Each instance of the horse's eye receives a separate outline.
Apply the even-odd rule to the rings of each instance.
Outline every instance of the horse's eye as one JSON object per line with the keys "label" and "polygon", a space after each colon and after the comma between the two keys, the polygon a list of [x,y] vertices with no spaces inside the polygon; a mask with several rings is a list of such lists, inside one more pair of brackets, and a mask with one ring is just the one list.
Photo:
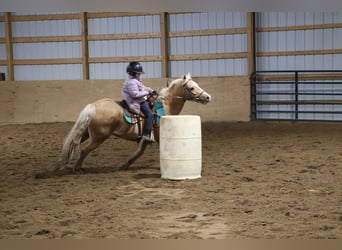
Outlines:
{"label": "horse's eye", "polygon": [[194,87],[190,88],[191,91],[195,90],[194,89]]}

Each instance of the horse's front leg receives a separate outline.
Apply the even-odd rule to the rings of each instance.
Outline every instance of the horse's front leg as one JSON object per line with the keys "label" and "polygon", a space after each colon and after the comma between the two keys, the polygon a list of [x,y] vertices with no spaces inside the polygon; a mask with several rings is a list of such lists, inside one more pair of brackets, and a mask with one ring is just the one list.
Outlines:
{"label": "horse's front leg", "polygon": [[133,164],[144,152],[146,148],[149,143],[149,141],[145,140],[141,140],[139,144],[139,147],[132,157],[124,164],[119,168],[122,170],[127,170],[131,164]]}

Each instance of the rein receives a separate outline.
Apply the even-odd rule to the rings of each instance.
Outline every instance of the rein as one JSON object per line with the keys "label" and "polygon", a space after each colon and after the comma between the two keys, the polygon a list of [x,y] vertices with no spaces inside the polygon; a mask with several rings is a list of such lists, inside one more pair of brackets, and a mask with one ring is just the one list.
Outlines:
{"label": "rein", "polygon": [[[187,86],[188,82],[193,79],[190,78],[190,79],[183,84],[183,88],[185,89],[184,96],[184,100],[193,100],[197,102],[200,101],[200,98],[204,91],[203,89],[200,94],[196,95],[195,96],[192,92],[192,89]],[[186,98],[186,93],[187,93],[190,98]]]}

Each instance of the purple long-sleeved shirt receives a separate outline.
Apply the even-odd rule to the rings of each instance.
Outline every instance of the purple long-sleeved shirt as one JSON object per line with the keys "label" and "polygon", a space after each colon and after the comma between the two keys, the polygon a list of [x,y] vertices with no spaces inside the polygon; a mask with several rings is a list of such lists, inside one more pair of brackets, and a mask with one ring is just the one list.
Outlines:
{"label": "purple long-sleeved shirt", "polygon": [[124,81],[122,93],[123,98],[127,103],[130,109],[138,113],[140,112],[140,103],[146,100],[145,99],[145,98],[149,93],[152,89],[147,87],[143,85],[140,79],[132,78],[130,77]]}

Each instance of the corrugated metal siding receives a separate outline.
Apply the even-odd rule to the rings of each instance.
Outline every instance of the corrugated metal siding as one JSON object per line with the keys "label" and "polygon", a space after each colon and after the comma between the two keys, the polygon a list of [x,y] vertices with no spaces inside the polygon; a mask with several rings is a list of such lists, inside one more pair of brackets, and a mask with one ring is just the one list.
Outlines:
{"label": "corrugated metal siding", "polygon": [[44,43],[13,43],[13,59],[46,59],[67,58],[78,58],[82,57],[81,44],[80,42],[48,42]]}
{"label": "corrugated metal siding", "polygon": [[0,44],[0,60],[6,60],[6,44]]}
{"label": "corrugated metal siding", "polygon": [[[89,72],[92,77],[90,78],[93,79],[125,79],[127,76],[126,72],[126,68],[128,63],[91,63],[89,66]],[[145,72],[146,73],[141,76],[144,78],[156,78],[161,77],[161,63],[159,62],[143,62],[141,63]]]}
{"label": "corrugated metal siding", "polygon": [[[220,35],[216,36],[206,36],[171,38],[169,53],[174,54],[192,54],[238,52],[245,52],[247,47],[246,35]],[[207,13],[177,14],[170,14],[170,31],[234,28],[246,27],[246,13],[234,12],[209,12]],[[145,16],[134,16],[88,19],[88,35],[109,34],[148,33],[160,33],[160,15],[147,15]],[[160,38],[154,39],[142,39],[93,41],[89,41],[89,57],[95,57],[155,56],[161,56],[160,43]],[[171,76],[179,76],[189,71],[198,76],[233,75],[245,75],[247,71],[247,59],[219,59],[214,60],[172,61],[169,65]],[[81,58],[81,42],[64,42],[50,43],[14,43],[14,59],[37,59],[60,58]],[[13,22],[12,27],[13,37],[58,36],[80,35],[80,20],[52,20],[50,21],[35,21]],[[73,75],[67,74],[70,79],[78,79],[82,74],[80,65],[55,65],[33,66],[16,66],[15,79],[25,79],[27,72],[44,69],[46,76],[40,76],[44,73],[31,74],[31,78],[35,75],[40,79],[57,79],[56,73],[65,66],[69,71],[74,71]],[[120,79],[125,77],[126,63],[91,63],[90,68],[90,79]],[[142,62],[146,73],[144,77],[152,78],[161,77],[161,62]],[[15,12],[11,15],[36,15],[76,13],[74,12]],[[4,32],[0,27],[0,32]]]}
{"label": "corrugated metal siding", "polygon": [[133,16],[123,17],[101,18],[88,19],[88,32],[90,35],[95,34],[115,34],[138,33],[160,32],[160,19],[159,15],[148,15],[144,16]]}
{"label": "corrugated metal siding", "polygon": [[5,73],[6,77],[7,75],[7,66],[0,66],[0,73]]}
{"label": "corrugated metal siding", "polygon": [[[257,50],[259,52],[288,51],[322,50],[335,49],[342,49],[342,28],[335,28],[337,29],[289,31],[269,32],[262,32],[258,33]],[[334,54],[332,55],[324,55],[325,57],[329,57],[329,62],[327,66],[327,61],[322,61],[321,55],[313,55],[284,56],[269,57],[268,60],[272,60],[273,67],[277,66],[277,69],[289,69],[292,67],[299,69],[303,69],[320,70],[328,67],[330,69],[335,66],[330,63],[336,61],[339,65],[338,60],[339,54]],[[268,65],[257,63],[257,70],[267,70]],[[257,57],[260,58],[266,58],[268,57]]]}
{"label": "corrugated metal siding", "polygon": [[256,23],[257,27],[278,27],[308,25],[321,24],[338,23],[342,22],[342,12],[259,12],[256,16]]}
{"label": "corrugated metal siding", "polygon": [[[336,28],[334,29],[323,29],[307,30],[289,31],[267,32],[258,32],[256,36],[256,48],[257,52],[292,51],[342,49],[342,28]],[[257,57],[257,62],[256,64],[257,70],[292,70],[290,69],[307,70],[341,69],[340,53],[330,55],[309,55],[285,56]],[[327,13],[323,13],[279,12],[272,12],[268,13],[257,13],[256,18],[256,27],[281,27],[319,24],[338,23],[342,23],[342,12]]]}
{"label": "corrugated metal siding", "polygon": [[[338,49],[342,48],[342,28],[336,28],[334,29],[324,29],[270,32],[258,32],[256,35],[256,52],[291,51],[319,50]],[[309,55],[256,57],[256,66],[257,70],[342,70],[342,54],[328,54],[326,55]],[[342,12],[321,12],[317,13],[309,12],[269,12],[265,13],[256,13],[256,27],[279,27],[337,23],[342,23]],[[330,81],[331,84],[312,84],[300,85],[299,92],[341,92],[341,86],[332,84],[335,81]],[[300,105],[298,110],[307,111],[342,111],[341,105]],[[342,116],[338,114],[299,114],[298,119],[318,120],[342,120]],[[281,85],[273,86],[264,85],[260,86],[260,90],[265,91],[279,91],[290,92],[295,90],[293,85]],[[294,114],[271,113],[260,113],[258,118],[271,119],[294,119]],[[339,99],[340,97],[312,95],[299,95],[300,100],[327,100]],[[294,106],[271,105],[261,107],[265,110],[290,110],[294,111]],[[273,95],[272,100],[293,100],[294,96]],[[266,100],[267,96],[263,96],[261,100]]]}
{"label": "corrugated metal siding", "polygon": [[[160,15],[147,15],[145,16],[114,17],[112,18],[97,18],[88,20],[88,31],[89,35],[107,34],[152,33],[160,33]],[[89,41],[89,57],[113,57],[146,56],[159,56],[161,55],[159,38],[153,38],[149,39],[120,39],[116,40],[94,41]],[[126,76],[125,70],[126,70],[127,63],[92,63],[89,68],[90,74],[90,79],[124,79]],[[144,77],[151,78],[156,78],[161,77],[161,62],[141,62],[143,66],[145,73]]]}
{"label": "corrugated metal siding", "polygon": [[14,76],[15,80],[77,80],[82,79],[82,64],[63,64],[61,65],[18,65],[14,66],[14,71],[15,75]]}
{"label": "corrugated metal siding", "polygon": [[[170,55],[194,54],[206,54],[232,52],[247,52],[247,34],[237,34],[235,35],[223,35],[201,36],[175,37],[169,39],[169,51]],[[210,12],[206,13],[174,14],[169,15],[169,32],[214,29],[233,28],[237,28],[246,27],[246,13],[236,12]],[[215,59],[211,60],[172,61],[170,61],[170,76],[177,77],[189,71],[194,75],[199,76],[215,76],[238,75],[246,75],[247,71],[247,59]]]}
{"label": "corrugated metal siding", "polygon": [[4,38],[5,36],[5,26],[4,22],[0,22],[0,37]]}
{"label": "corrugated metal siding", "polygon": [[160,56],[160,39],[142,39],[120,40],[93,41],[89,41],[89,57],[111,57],[134,56]]}
{"label": "corrugated metal siding", "polygon": [[169,31],[172,32],[176,31],[197,30],[215,29],[230,28],[237,28],[246,27],[246,13],[242,12],[208,12],[204,13],[198,13],[176,14],[170,14],[169,17],[170,26]]}
{"label": "corrugated metal siding", "polygon": [[49,21],[38,21],[12,22],[12,37],[26,37],[47,36],[63,36],[76,35],[80,35],[81,30],[80,25],[80,20],[53,20]]}
{"label": "corrugated metal siding", "polygon": [[178,77],[183,75],[189,72],[194,76],[198,77],[213,76],[242,75],[246,75],[246,69],[247,59],[244,58],[240,59],[228,59],[206,60],[179,61],[170,61],[173,74],[172,77]]}
{"label": "corrugated metal siding", "polygon": [[[45,59],[68,58],[82,58],[81,42],[46,42],[42,43],[13,43],[13,59]],[[28,37],[51,36],[69,36],[80,35],[81,29],[79,20],[51,20],[47,21],[36,21],[14,22],[12,24],[12,33],[13,37]],[[14,67],[15,75],[14,74],[15,80],[59,80],[82,79],[82,68],[80,64],[68,65],[70,64],[62,64],[60,65],[18,65]],[[27,15],[50,14],[62,14],[59,12],[37,12],[23,13],[21,12],[13,14]]]}
{"label": "corrugated metal siding", "polygon": [[[255,64],[259,65],[258,70],[342,70],[342,54],[336,54],[334,55],[316,55],[294,56],[272,57],[258,57]],[[284,65],[288,65],[285,68]]]}
{"label": "corrugated metal siding", "polygon": [[17,16],[18,15],[41,15],[58,14],[76,14],[80,12],[11,12],[11,15]]}
{"label": "corrugated metal siding", "polygon": [[[126,68],[128,64],[128,63],[124,62],[126,63],[90,63],[89,66],[89,71],[90,79],[125,79],[127,75],[126,72]],[[161,63],[159,62],[141,62],[142,65],[145,73],[143,76],[145,78],[160,78],[161,76]]]}
{"label": "corrugated metal siding", "polygon": [[197,54],[214,53],[237,52],[247,52],[247,43],[246,39],[247,39],[246,35],[216,35],[214,36],[204,36],[182,37],[176,37],[170,39],[170,51],[172,55],[187,54]]}

